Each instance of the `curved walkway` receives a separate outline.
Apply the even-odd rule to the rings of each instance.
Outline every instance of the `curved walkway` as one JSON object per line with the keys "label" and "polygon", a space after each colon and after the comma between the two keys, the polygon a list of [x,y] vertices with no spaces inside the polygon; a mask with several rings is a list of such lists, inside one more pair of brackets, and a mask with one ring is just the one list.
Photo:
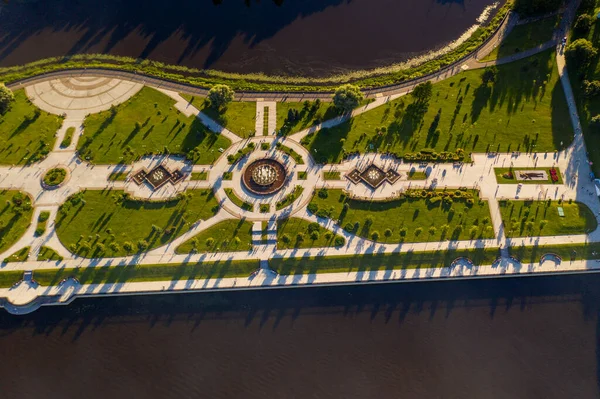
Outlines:
{"label": "curved walkway", "polygon": [[[476,50],[451,65],[431,74],[415,79],[387,86],[363,90],[367,98],[374,98],[399,94],[405,94],[413,89],[417,84],[427,81],[435,82],[452,77],[465,69],[471,69],[484,67],[476,60],[488,54],[497,46],[501,39],[509,33],[518,21],[518,15],[510,11],[494,34],[489,38]],[[89,76],[125,80],[162,89],[198,96],[207,96],[207,89],[165,80],[142,74],[116,70],[89,68],[50,72],[46,74],[24,79],[20,81],[9,84],[8,88],[15,89],[26,87],[41,82],[63,78],[70,78],[81,79]],[[311,92],[307,93],[299,92],[261,92],[241,91],[236,94],[236,99],[246,101],[299,101],[319,99],[327,101],[331,99],[332,92]]]}

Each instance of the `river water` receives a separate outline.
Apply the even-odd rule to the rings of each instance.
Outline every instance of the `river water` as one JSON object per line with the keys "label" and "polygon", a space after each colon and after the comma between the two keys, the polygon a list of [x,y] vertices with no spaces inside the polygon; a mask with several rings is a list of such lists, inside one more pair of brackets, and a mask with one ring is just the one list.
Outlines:
{"label": "river water", "polygon": [[496,0],[284,0],[280,7],[271,0],[248,0],[249,6],[242,0],[225,0],[219,6],[208,0],[179,0],[168,2],[157,0],[106,0],[102,1],[80,0],[59,0],[19,3],[13,0],[0,11],[0,67],[18,65],[44,58],[82,53],[104,53],[142,58],[199,68],[210,68],[231,72],[264,72],[268,74],[321,76],[388,65],[437,49],[458,38],[473,25],[486,7]]}
{"label": "river water", "polygon": [[44,308],[23,318],[0,313],[0,390],[5,398],[261,398],[599,398],[598,352],[600,296],[600,275],[533,278],[296,289],[229,293],[189,294],[77,300],[68,307]]}

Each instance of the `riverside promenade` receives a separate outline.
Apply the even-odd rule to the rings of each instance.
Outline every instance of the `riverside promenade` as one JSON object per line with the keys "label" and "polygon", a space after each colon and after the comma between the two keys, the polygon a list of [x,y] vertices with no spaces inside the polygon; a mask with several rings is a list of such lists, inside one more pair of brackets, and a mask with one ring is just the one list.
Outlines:
{"label": "riverside promenade", "polygon": [[[269,268],[269,260],[276,258],[402,253],[480,248],[504,249],[508,247],[600,242],[600,230],[578,235],[506,238],[498,203],[501,199],[573,199],[585,204],[598,219],[600,206],[593,182],[589,178],[590,170],[585,146],[563,55],[559,46],[556,56],[560,76],[570,110],[574,139],[570,147],[555,153],[473,154],[471,164],[411,164],[380,154],[364,154],[335,165],[319,165],[300,143],[305,136],[322,128],[334,126],[348,119],[381,106],[409,92],[377,96],[374,101],[346,116],[335,118],[284,138],[276,136],[272,128],[277,101],[257,102],[257,116],[269,109],[268,134],[245,139],[224,128],[182,98],[180,94],[161,85],[154,87],[175,100],[175,107],[184,115],[196,115],[200,122],[231,140],[232,144],[212,165],[187,165],[181,158],[165,156],[145,158],[131,165],[92,165],[80,159],[76,153],[77,141],[84,135],[83,122],[86,115],[108,109],[125,101],[142,88],[143,84],[134,81],[89,75],[39,81],[25,87],[27,94],[36,106],[51,113],[65,115],[65,121],[57,133],[58,144],[69,127],[77,128],[71,145],[63,150],[57,147],[42,161],[28,166],[0,167],[0,189],[20,189],[33,197],[34,221],[43,210],[50,213],[47,231],[40,236],[35,236],[35,224],[13,245],[0,255],[0,260],[25,247],[32,248],[28,261],[2,264],[1,270],[31,272],[53,269],[141,265],[223,262],[252,259],[260,261],[260,270],[247,277],[155,282],[129,282],[109,284],[81,284],[72,278],[47,288],[26,279],[11,288],[0,289],[1,306],[14,313],[30,312],[42,305],[65,304],[80,296],[103,295],[120,295],[188,291],[272,288],[459,278],[474,278],[599,271],[600,263],[593,261],[569,261],[548,260],[542,263],[523,264],[510,257],[501,257],[492,265],[474,266],[462,261],[443,268],[425,268],[363,272],[324,273],[300,275],[278,275]],[[212,188],[221,207],[214,217],[197,222],[190,230],[168,244],[135,256],[91,259],[73,255],[58,238],[54,226],[59,207],[70,196],[84,189],[120,189],[139,199],[169,199],[188,189]],[[434,180],[439,187],[476,189],[489,205],[495,239],[404,243],[379,243],[349,233],[331,220],[316,217],[306,209],[312,193],[322,187],[346,190],[355,197],[379,200],[392,198],[409,189],[431,187]],[[182,243],[219,222],[235,219],[269,223],[269,235],[277,236],[276,220],[291,216],[317,223],[326,230],[345,238],[344,246],[286,250],[277,248],[276,241],[258,242],[248,251],[177,255],[175,249]],[[270,144],[269,150],[258,149],[250,154],[245,164],[267,157],[277,159],[292,171],[289,184],[276,194],[268,197],[253,195],[242,188],[240,178],[244,165],[230,166],[226,158],[249,145]],[[117,171],[130,172],[160,164],[172,165],[188,172],[207,172],[206,181],[193,181],[187,176],[180,184],[155,190],[128,181],[109,181],[110,174]],[[564,184],[540,185],[497,184],[493,168],[510,167],[558,167],[564,174]],[[395,171],[402,176],[398,181],[375,188],[353,184],[345,178],[333,181],[324,179],[324,172],[338,171],[341,176],[372,163]],[[45,171],[62,164],[68,168],[70,177],[59,189],[47,190],[39,182]],[[35,261],[42,245],[51,248],[64,258],[61,262]],[[425,168],[430,172],[426,180],[409,180],[405,177],[412,168]],[[302,194],[286,207],[276,210],[278,204],[298,186],[303,188]],[[304,160],[301,164],[276,149],[275,143],[280,143],[294,150]],[[243,209],[233,203],[225,189],[233,190],[241,200],[252,205],[251,209]],[[566,11],[562,25],[566,30],[574,14]],[[263,131],[263,118],[256,117],[256,131]],[[272,212],[261,213],[258,204],[267,204]],[[222,174],[231,170],[232,180],[223,181]],[[306,179],[298,179],[298,172],[306,173]]]}

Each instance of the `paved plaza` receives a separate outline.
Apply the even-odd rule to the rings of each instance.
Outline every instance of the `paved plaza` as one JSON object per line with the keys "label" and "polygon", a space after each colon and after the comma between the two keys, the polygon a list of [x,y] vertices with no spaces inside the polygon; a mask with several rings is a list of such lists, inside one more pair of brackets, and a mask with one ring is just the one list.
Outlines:
{"label": "paved plaza", "polygon": [[[36,106],[48,112],[64,116],[64,124],[56,133],[56,146],[43,161],[25,166],[0,166],[0,189],[22,190],[33,198],[33,221],[45,210],[50,214],[45,232],[37,237],[34,222],[18,241],[0,255],[0,260],[27,246],[31,248],[28,261],[2,264],[2,271],[34,272],[41,269],[80,268],[110,266],[195,263],[244,259],[260,259],[261,269],[250,277],[161,282],[82,285],[71,278],[54,287],[44,287],[25,280],[10,289],[0,289],[0,298],[7,298],[2,305],[12,312],[21,313],[33,310],[42,304],[36,298],[46,298],[45,303],[67,303],[78,296],[99,294],[214,289],[258,288],[292,285],[311,285],[410,280],[450,277],[474,277],[597,270],[600,264],[594,261],[552,262],[521,264],[506,256],[494,265],[473,266],[461,263],[452,267],[370,272],[327,273],[281,277],[269,269],[268,260],[274,258],[399,253],[438,250],[552,245],[570,243],[600,242],[599,229],[588,234],[513,238],[506,238],[498,201],[506,199],[557,200],[575,200],[588,206],[598,220],[600,205],[593,182],[589,177],[591,171],[562,51],[559,46],[556,56],[560,77],[571,115],[574,137],[572,144],[562,151],[547,153],[484,153],[472,155],[472,163],[405,163],[391,156],[369,153],[352,157],[339,164],[318,164],[301,142],[304,137],[320,129],[337,125],[349,118],[379,107],[409,92],[378,96],[374,101],[346,115],[332,119],[286,137],[276,136],[276,118],[277,102],[260,100],[256,102],[255,136],[245,139],[209,118],[174,91],[156,87],[175,101],[175,108],[186,116],[194,115],[207,128],[228,138],[233,144],[216,155],[213,165],[193,165],[181,157],[168,155],[144,157],[130,165],[93,165],[81,159],[76,152],[77,142],[86,134],[83,124],[85,117],[125,102],[142,88],[142,84],[111,78],[89,76],[46,80],[26,87],[26,94]],[[195,222],[189,230],[168,244],[134,256],[115,258],[90,259],[74,255],[59,241],[54,227],[59,208],[71,195],[86,189],[120,189],[141,200],[161,200],[173,198],[188,189],[212,189],[220,207],[213,217]],[[348,232],[331,219],[318,218],[307,209],[313,193],[322,188],[345,190],[353,198],[376,201],[394,198],[410,189],[428,189],[433,187],[448,189],[468,188],[477,190],[481,198],[489,203],[494,238],[451,241],[403,243],[378,243]],[[221,221],[243,219],[254,223],[253,234],[260,236],[262,222],[268,223],[267,240],[254,239],[249,251],[176,254],[176,247]],[[277,220],[292,217],[320,224],[322,228],[345,238],[345,245],[336,247],[295,249],[276,249]],[[282,188],[272,195],[255,194],[244,187],[242,175],[247,165],[264,158],[276,159],[286,168],[287,178]],[[563,176],[564,184],[497,184],[495,168],[517,168],[558,168]],[[130,178],[137,171],[151,171],[159,165],[170,171],[180,171],[184,177],[175,184],[168,182],[156,189]],[[393,180],[385,180],[375,188],[361,182],[353,182],[346,177],[355,169],[363,170],[371,164],[395,176]],[[50,190],[42,187],[41,180],[46,171],[58,166],[68,169],[69,177],[60,187]],[[51,248],[64,258],[61,262],[35,261],[41,247]],[[227,158],[254,144],[256,150],[232,165]],[[77,130],[68,148],[59,148],[58,144],[71,126]],[[276,206],[300,187],[302,193],[284,208]],[[421,180],[408,180],[409,172],[427,172],[427,177]],[[300,162],[277,148],[280,144],[299,154]],[[115,173],[127,173],[127,180],[110,181],[109,177]],[[243,208],[233,202],[228,191],[250,206]],[[339,179],[326,181],[324,172],[339,172]],[[206,180],[191,180],[194,173],[206,173]],[[572,11],[567,10],[562,26],[568,26]],[[467,68],[482,67],[469,62]],[[230,179],[223,179],[224,172],[232,175]]]}

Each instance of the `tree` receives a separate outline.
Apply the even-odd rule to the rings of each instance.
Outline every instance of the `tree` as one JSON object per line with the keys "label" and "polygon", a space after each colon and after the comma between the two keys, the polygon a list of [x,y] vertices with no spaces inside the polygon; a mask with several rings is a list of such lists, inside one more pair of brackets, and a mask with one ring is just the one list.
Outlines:
{"label": "tree", "polygon": [[0,83],[0,115],[6,114],[5,113],[10,109],[11,105],[11,104],[14,100],[14,96],[13,92],[9,89],[2,83]]}
{"label": "tree", "polygon": [[218,109],[225,107],[228,103],[232,101],[234,96],[234,92],[229,86],[221,84],[217,84],[210,89],[208,93],[208,98],[212,107]]}
{"label": "tree", "polygon": [[593,81],[584,80],[583,82],[583,86],[584,94],[588,97],[594,97],[599,95],[600,93],[600,81],[595,80]]}
{"label": "tree", "polygon": [[599,132],[600,130],[600,114],[599,114],[592,117],[589,123],[590,127],[591,128],[597,132]]}
{"label": "tree", "polygon": [[560,6],[562,4],[562,0],[516,0],[514,3],[513,8],[519,15],[520,17],[524,17],[533,15],[542,14],[557,10]]}
{"label": "tree", "polygon": [[565,55],[569,62],[575,67],[580,69],[586,67],[590,62],[597,54],[597,50],[589,40],[583,39],[577,39],[566,46],[565,51]]}
{"label": "tree", "polygon": [[428,81],[415,86],[415,87],[411,94],[416,100],[417,103],[423,104],[428,102],[432,96],[433,92],[433,87],[432,82]]}
{"label": "tree", "polygon": [[349,112],[353,109],[357,107],[364,97],[358,86],[347,84],[337,88],[333,97],[333,102],[336,108],[343,112]]}
{"label": "tree", "polygon": [[590,30],[595,21],[595,18],[591,15],[585,14],[581,14],[577,19],[574,26],[575,30],[581,34],[587,34]]}
{"label": "tree", "polygon": [[483,84],[486,85],[491,82],[492,83],[496,81],[498,70],[496,66],[490,66],[485,68],[483,73],[481,77]]}

